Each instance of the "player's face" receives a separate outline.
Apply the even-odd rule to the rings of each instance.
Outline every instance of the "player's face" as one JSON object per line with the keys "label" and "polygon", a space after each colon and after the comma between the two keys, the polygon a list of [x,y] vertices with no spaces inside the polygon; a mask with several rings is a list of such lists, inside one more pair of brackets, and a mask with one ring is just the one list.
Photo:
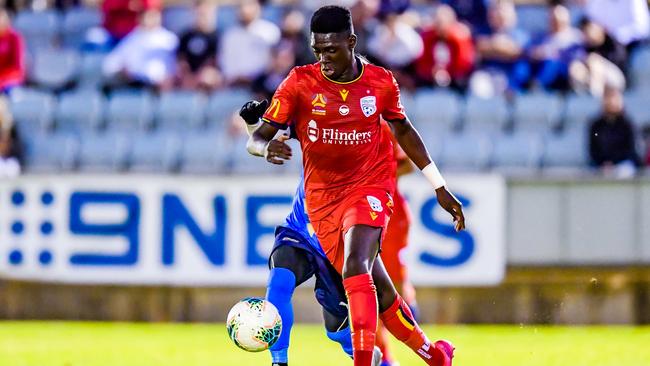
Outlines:
{"label": "player's face", "polygon": [[333,80],[337,80],[351,65],[353,61],[353,52],[356,41],[356,36],[345,33],[311,33],[311,47],[321,67],[322,73],[327,77]]}

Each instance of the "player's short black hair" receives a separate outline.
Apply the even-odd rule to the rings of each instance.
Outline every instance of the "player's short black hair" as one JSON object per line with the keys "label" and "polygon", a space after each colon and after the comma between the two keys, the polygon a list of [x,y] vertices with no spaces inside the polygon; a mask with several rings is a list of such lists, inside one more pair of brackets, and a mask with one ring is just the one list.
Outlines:
{"label": "player's short black hair", "polygon": [[345,32],[351,34],[353,33],[352,17],[349,9],[341,6],[330,5],[324,6],[315,11],[311,19],[310,29],[312,33],[320,33],[324,34],[331,33],[341,33]]}

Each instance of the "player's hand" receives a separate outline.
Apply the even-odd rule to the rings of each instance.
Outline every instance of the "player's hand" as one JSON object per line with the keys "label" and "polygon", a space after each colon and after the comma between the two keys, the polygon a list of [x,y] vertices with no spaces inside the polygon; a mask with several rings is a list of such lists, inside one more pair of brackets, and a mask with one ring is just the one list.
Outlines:
{"label": "player's hand", "polygon": [[268,106],[268,100],[264,99],[266,100],[260,101],[253,100],[244,104],[240,109],[239,114],[244,120],[247,124],[252,125],[256,124],[261,117],[262,117]]}
{"label": "player's hand", "polygon": [[450,192],[444,186],[436,189],[437,200],[441,207],[445,209],[448,213],[452,215],[455,225],[455,229],[457,232],[461,230],[465,229],[465,221],[464,214],[462,210],[462,205],[458,199]]}
{"label": "player's hand", "polygon": [[291,147],[284,142],[291,138],[287,135],[282,135],[275,139],[271,140],[267,146],[266,157],[267,161],[274,164],[280,165],[284,164],[284,160],[290,160],[292,153]]}

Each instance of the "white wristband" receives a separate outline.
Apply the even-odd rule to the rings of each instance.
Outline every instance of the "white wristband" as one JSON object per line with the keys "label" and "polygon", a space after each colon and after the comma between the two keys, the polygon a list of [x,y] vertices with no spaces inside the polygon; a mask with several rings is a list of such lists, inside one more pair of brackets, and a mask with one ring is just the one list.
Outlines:
{"label": "white wristband", "polygon": [[246,147],[248,152],[252,155],[264,157],[266,158],[268,151],[268,146],[270,142],[269,140],[268,142],[262,141],[255,141],[251,136],[247,142],[247,143]]}
{"label": "white wristband", "polygon": [[246,124],[246,126],[247,132],[249,136],[252,136],[253,132],[260,126],[262,122],[261,121],[257,121],[259,122],[255,124]]}
{"label": "white wristband", "polygon": [[435,163],[433,161],[428,165],[422,169],[422,172],[427,179],[433,186],[435,190],[446,185],[446,182],[439,171]]}

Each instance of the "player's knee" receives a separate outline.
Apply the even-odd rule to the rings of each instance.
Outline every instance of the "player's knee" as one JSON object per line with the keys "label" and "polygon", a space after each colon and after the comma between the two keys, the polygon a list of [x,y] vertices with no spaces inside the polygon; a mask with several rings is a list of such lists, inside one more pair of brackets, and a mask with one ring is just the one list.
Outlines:
{"label": "player's knee", "polygon": [[349,255],[346,259],[344,264],[343,273],[343,277],[348,278],[357,275],[370,273],[370,260],[361,256],[355,255]]}
{"label": "player's knee", "polygon": [[270,274],[268,283],[269,293],[275,293],[280,294],[284,296],[291,296],[295,288],[296,280],[295,274],[291,270],[284,268],[273,268]]}

